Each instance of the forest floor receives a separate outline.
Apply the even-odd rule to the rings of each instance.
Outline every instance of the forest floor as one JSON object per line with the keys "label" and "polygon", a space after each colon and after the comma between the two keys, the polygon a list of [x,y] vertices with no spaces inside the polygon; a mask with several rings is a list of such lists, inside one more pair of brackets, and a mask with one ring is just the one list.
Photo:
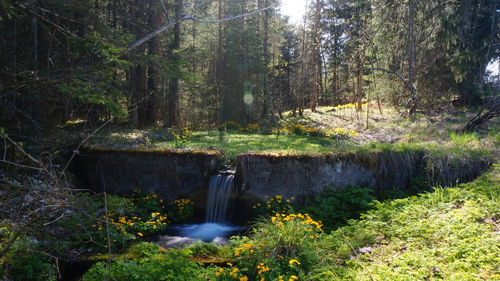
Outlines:
{"label": "forest floor", "polygon": [[[319,107],[315,113],[306,108],[302,116],[293,116],[291,112],[285,112],[279,123],[281,129],[272,129],[269,125],[255,124],[242,125],[232,122],[225,127],[206,131],[172,130],[161,128],[155,128],[148,130],[124,129],[120,128],[106,129],[99,133],[91,139],[89,146],[112,148],[146,148],[221,150],[232,160],[239,153],[255,152],[297,154],[306,153],[326,153],[345,150],[357,150],[382,145],[433,147],[440,149],[465,149],[484,150],[499,155],[500,139],[499,120],[491,121],[478,131],[471,133],[461,133],[460,130],[475,114],[474,110],[452,107],[417,114],[410,120],[389,107],[372,104],[368,107],[364,106],[363,111],[357,113],[352,107]],[[332,135],[328,135],[330,131],[338,132]]]}
{"label": "forest floor", "polygon": [[[368,108],[364,106],[362,111],[358,113],[354,110],[350,109],[341,109],[339,110],[335,107],[318,107],[315,113],[308,109],[304,111],[303,116],[292,116],[291,111],[284,114],[283,124],[292,123],[298,123],[317,128],[327,129],[335,127],[340,127],[355,130],[358,134],[353,138],[353,142],[359,144],[363,144],[371,142],[404,143],[412,142],[427,143],[436,143],[443,144],[453,142],[450,133],[460,131],[471,118],[475,115],[475,111],[465,108],[456,108],[451,106],[437,110],[416,113],[412,120],[402,115],[391,107],[381,105],[380,107],[375,104],[371,104]],[[491,136],[498,135],[499,122],[492,121],[476,134],[483,139],[492,140]],[[471,145],[479,145],[476,143],[471,143]]]}

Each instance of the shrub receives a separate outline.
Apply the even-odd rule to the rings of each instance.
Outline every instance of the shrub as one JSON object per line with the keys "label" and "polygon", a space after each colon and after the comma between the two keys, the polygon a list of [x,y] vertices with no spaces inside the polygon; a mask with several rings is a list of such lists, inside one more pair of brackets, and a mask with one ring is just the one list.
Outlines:
{"label": "shrub", "polygon": [[[53,258],[46,254],[41,250],[37,241],[22,236],[15,241],[7,255],[0,262],[2,266],[0,272],[0,278],[3,277],[7,280],[20,281],[56,281],[56,269]],[[0,229],[0,236],[2,239],[12,237],[13,233],[10,233],[7,226],[2,226]],[[6,245],[0,245],[0,251],[2,251]]]}
{"label": "shrub", "polygon": [[192,136],[192,132],[187,128],[181,128],[183,129],[176,130],[172,132],[172,133],[174,140],[174,146],[177,148],[182,148],[186,147],[188,141],[191,137]]}
{"label": "shrub", "polygon": [[186,222],[190,220],[193,216],[194,214],[194,202],[189,199],[179,199],[173,201],[169,203],[166,209],[167,210],[167,214],[171,222],[178,223]]}
{"label": "shrub", "polygon": [[247,276],[252,280],[283,280],[295,280],[311,270],[317,262],[316,247],[318,238],[322,235],[322,223],[314,220],[309,215],[299,213],[297,214],[277,214],[269,219],[258,222],[250,237],[237,238],[232,240],[234,251],[234,259],[236,264],[242,269],[242,273]]}
{"label": "shrub", "polygon": [[321,194],[312,199],[306,199],[303,208],[302,206],[303,211],[308,213],[325,223],[325,230],[329,231],[341,225],[345,225],[348,220],[356,218],[370,207],[371,202],[376,199],[373,194],[373,190],[356,186],[349,186],[343,189],[337,190],[331,187],[326,187]]}
{"label": "shrub", "polygon": [[10,253],[6,267],[7,275],[11,277],[13,281],[47,281],[56,280],[56,268],[51,257],[41,253],[35,252],[25,249],[18,249]]}
{"label": "shrub", "polygon": [[217,256],[220,252],[220,248],[212,243],[206,243],[202,242],[200,243],[196,243],[191,245],[186,248],[187,249],[191,251],[193,256],[198,257],[212,257]]}
{"label": "shrub", "polygon": [[165,212],[165,207],[164,200],[160,198],[154,193],[146,193],[136,189],[133,194],[132,204],[134,205],[134,212],[141,216],[147,216],[151,213],[156,212],[161,212],[159,213]]}
{"label": "shrub", "polygon": [[186,281],[207,280],[203,269],[199,264],[189,261],[191,254],[189,250],[183,249],[172,249],[167,251],[153,243],[142,242],[136,245],[131,248],[128,254],[113,260],[107,267],[105,262],[99,262],[93,265],[83,277],[82,281],[120,280],[135,281],[157,281],[159,280]]}
{"label": "shrub", "polygon": [[276,214],[287,214],[293,211],[292,203],[296,198],[285,199],[282,195],[275,195],[263,203],[257,203],[252,206],[258,216],[262,216],[267,217]]}

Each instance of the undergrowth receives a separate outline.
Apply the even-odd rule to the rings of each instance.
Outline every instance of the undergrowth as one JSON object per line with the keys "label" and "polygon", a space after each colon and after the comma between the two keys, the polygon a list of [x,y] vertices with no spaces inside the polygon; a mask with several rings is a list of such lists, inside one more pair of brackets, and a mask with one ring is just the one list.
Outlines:
{"label": "undergrowth", "polygon": [[[318,254],[323,257],[321,263],[311,275],[310,280],[487,280],[500,280],[499,269],[498,222],[500,206],[500,168],[497,166],[473,182],[454,188],[437,188],[431,193],[376,204],[375,208],[363,215],[360,220],[351,222],[349,226],[342,227],[323,238]],[[359,254],[356,249],[370,246],[369,250],[364,254]]]}
{"label": "undergrowth", "polygon": [[[101,280],[106,277],[118,280],[236,280],[244,281],[263,280],[418,280],[500,280],[498,233],[500,213],[500,166],[496,165],[475,181],[452,188],[434,188],[432,192],[409,197],[381,202],[371,200],[370,193],[354,187],[351,192],[360,192],[367,196],[364,201],[371,201],[369,210],[362,214],[360,219],[348,221],[347,225],[330,231],[325,229],[325,224],[331,224],[335,217],[321,216],[327,213],[323,208],[332,202],[317,199],[309,204],[322,210],[318,213],[312,207],[309,214],[282,206],[290,202],[279,196],[273,197],[269,208],[278,207],[279,212],[274,212],[258,221],[248,236],[234,237],[223,247],[205,243],[192,246],[183,250],[175,249],[165,250],[151,243],[139,243],[124,254],[115,258],[107,265],[103,262],[96,263],[85,275],[84,280]],[[199,263],[201,257],[219,261]],[[326,196],[332,200],[339,199],[334,196]],[[326,221],[321,222],[318,216]]]}

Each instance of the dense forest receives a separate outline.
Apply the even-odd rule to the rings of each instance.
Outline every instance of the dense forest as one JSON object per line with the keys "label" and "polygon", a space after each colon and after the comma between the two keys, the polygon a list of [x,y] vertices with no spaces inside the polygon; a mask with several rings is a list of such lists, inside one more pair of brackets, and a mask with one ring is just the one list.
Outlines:
{"label": "dense forest", "polygon": [[[1,119],[11,126],[14,120],[30,127],[61,124],[69,120],[86,120],[94,125],[112,118],[137,127],[163,126],[202,129],[229,121],[249,123],[264,119],[273,122],[274,118],[289,110],[300,115],[306,107],[314,110],[319,105],[334,105],[374,100],[391,104],[400,111],[414,112],[423,108],[436,107],[452,101],[459,104],[479,104],[489,93],[486,66],[499,57],[498,1],[366,1],[362,0],[308,1],[306,5],[307,13],[301,23],[293,25],[280,13],[277,0],[242,1],[134,1],[108,0],[71,1],[2,1],[1,12]],[[254,11],[259,11],[252,15],[230,19]]]}
{"label": "dense forest", "polygon": [[271,281],[500,280],[500,167],[500,0],[0,0],[0,280],[5,281],[207,281]]}

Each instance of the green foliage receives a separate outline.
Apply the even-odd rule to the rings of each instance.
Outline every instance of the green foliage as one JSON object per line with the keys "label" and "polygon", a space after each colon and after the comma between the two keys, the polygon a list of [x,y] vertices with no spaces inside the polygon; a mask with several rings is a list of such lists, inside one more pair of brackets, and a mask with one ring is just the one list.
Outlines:
{"label": "green foliage", "polygon": [[[376,204],[374,209],[369,211],[358,221],[351,221],[349,226],[340,228],[322,239],[319,255],[325,256],[325,265],[318,267],[312,275],[312,280],[374,280],[423,280],[427,279],[460,280],[498,280],[498,247],[495,232],[495,219],[500,208],[500,180],[498,176],[499,169],[496,167],[490,172],[473,182],[460,187],[443,189],[437,188],[431,193]],[[355,254],[355,249],[371,245],[371,252],[363,254]],[[354,254],[356,258],[349,258]]]}
{"label": "green foliage", "polygon": [[[0,260],[1,268],[0,273],[0,277],[9,278],[5,280],[22,281],[56,281],[56,267],[54,262],[54,258],[42,251],[39,242],[24,236],[19,237],[11,247],[11,249],[4,258]],[[13,234],[9,230],[8,226],[2,226],[0,229],[0,238],[4,241],[9,241]],[[6,246],[0,243],[0,251],[3,251]]]}
{"label": "green foliage", "polygon": [[[128,214],[133,212],[135,208],[132,199],[119,196],[110,194],[107,194],[106,198],[107,202],[107,208],[109,213],[113,213],[119,215],[123,215]],[[98,204],[102,207],[103,207],[102,204]]]}
{"label": "green foliage", "polygon": [[281,195],[275,195],[267,200],[266,202],[261,203],[257,203],[251,207],[254,209],[257,216],[268,217],[277,214],[289,214],[294,210],[292,205],[295,198],[286,199]]}
{"label": "green foliage", "polygon": [[100,281],[104,279],[116,280],[141,281],[151,281],[166,280],[177,281],[206,280],[203,275],[203,268],[196,263],[189,261],[191,254],[189,250],[178,250],[172,249],[167,251],[156,245],[157,244],[143,242],[138,244],[131,248],[129,254],[116,258],[108,265],[103,262],[99,262],[92,266],[88,272],[83,277],[82,281]]}
{"label": "green foliage", "polygon": [[59,245],[65,244],[62,248],[79,249],[88,249],[98,252],[107,252],[110,245],[113,251],[125,248],[134,241],[143,237],[166,229],[168,224],[166,210],[162,207],[163,200],[159,199],[157,195],[135,192],[136,197],[128,198],[107,194],[106,196],[107,208],[107,214],[105,211],[104,196],[100,195],[96,196],[91,196],[87,194],[82,194],[82,202],[80,206],[85,211],[84,213],[78,212],[64,220],[60,220],[60,227],[69,232],[67,240],[60,241]]}
{"label": "green foliage", "polygon": [[12,277],[14,281],[56,281],[56,269],[53,259],[41,253],[33,252],[26,250],[17,249],[11,253],[7,259],[6,271],[8,276]]}
{"label": "green foliage", "polygon": [[116,79],[116,68],[130,66],[129,62],[121,58],[120,55],[122,48],[118,48],[113,44],[106,41],[101,33],[94,32],[88,35],[85,41],[81,42],[79,46],[83,52],[92,57],[100,62],[87,67],[77,68],[76,73],[69,78],[58,84],[58,89],[64,94],[78,100],[87,105],[101,105],[108,110],[115,116],[124,119],[128,116],[126,105],[126,98],[122,90],[122,85],[120,80]]}
{"label": "green foliage", "polygon": [[182,148],[186,147],[187,144],[189,139],[191,136],[192,132],[187,128],[182,128],[182,130],[179,130],[172,132],[172,134],[174,138],[174,147],[177,148]]}
{"label": "green foliage", "polygon": [[171,222],[178,223],[185,223],[187,222],[193,217],[194,213],[194,202],[189,199],[178,199],[169,203],[167,207],[166,206],[167,214],[168,216],[171,221]]}
{"label": "green foliage", "polygon": [[459,132],[451,131],[449,134],[452,143],[457,146],[466,147],[471,147],[478,146],[479,144],[479,138],[476,132]]}
{"label": "green foliage", "polygon": [[132,203],[135,208],[135,212],[142,216],[147,216],[154,212],[160,212],[160,213],[165,211],[165,205],[164,200],[160,198],[154,193],[149,193],[143,192],[138,189],[135,189],[133,195],[132,199]]}
{"label": "green foliage", "polygon": [[356,186],[348,186],[348,187],[338,190],[331,187],[326,187],[321,194],[312,199],[306,199],[303,208],[302,206],[303,211],[310,214],[315,218],[325,223],[325,230],[329,231],[335,228],[346,224],[348,220],[356,218],[363,212],[369,209],[371,202],[377,198],[373,195],[373,190]]}
{"label": "green foliage", "polygon": [[200,242],[202,243],[197,243],[190,245],[186,248],[187,250],[191,251],[192,255],[196,257],[213,257],[217,256],[220,252],[220,248],[212,243],[208,243]]}
{"label": "green foliage", "polygon": [[402,188],[392,188],[380,190],[379,189],[376,195],[378,200],[394,199],[410,197],[421,193],[428,192],[432,191],[432,187],[424,176],[418,176],[417,177],[410,179],[408,187]]}
{"label": "green foliage", "polygon": [[316,254],[317,241],[322,234],[322,223],[314,220],[309,215],[299,213],[297,214],[277,214],[272,217],[257,223],[250,237],[233,238],[231,242],[234,248],[234,260],[236,265],[240,268],[244,275],[249,276],[251,280],[261,280],[261,278],[268,280],[293,279],[297,277],[303,277],[305,273],[312,270],[318,262],[319,258]]}

